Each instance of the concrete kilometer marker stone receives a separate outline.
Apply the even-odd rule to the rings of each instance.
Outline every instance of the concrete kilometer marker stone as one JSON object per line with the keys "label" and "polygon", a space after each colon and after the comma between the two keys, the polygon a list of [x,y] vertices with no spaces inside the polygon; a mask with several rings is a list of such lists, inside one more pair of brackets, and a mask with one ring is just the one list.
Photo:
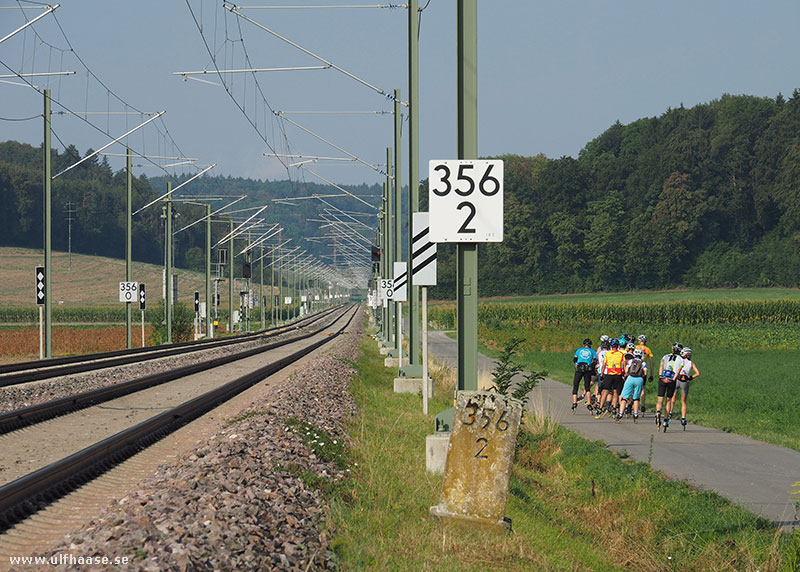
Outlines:
{"label": "concrete kilometer marker stone", "polygon": [[475,526],[511,530],[511,522],[504,515],[515,445],[520,423],[523,405],[521,401],[494,392],[478,391],[460,391],[457,395],[454,419],[447,457],[443,485],[443,500],[441,504],[430,508],[430,514],[434,518]]}

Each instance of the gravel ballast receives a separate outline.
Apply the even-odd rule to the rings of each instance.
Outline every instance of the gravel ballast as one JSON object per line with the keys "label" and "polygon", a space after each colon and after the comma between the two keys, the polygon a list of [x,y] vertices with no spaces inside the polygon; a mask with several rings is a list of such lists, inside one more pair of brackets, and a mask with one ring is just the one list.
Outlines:
{"label": "gravel ballast", "polygon": [[[85,566],[83,570],[320,570],[334,567],[326,523],[329,506],[320,490],[341,481],[350,470],[346,463],[325,461],[314,454],[292,427],[311,425],[328,433],[338,446],[347,441],[345,422],[357,411],[348,386],[356,371],[350,365],[359,355],[365,313],[359,312],[350,328],[323,353],[295,371],[288,380],[232,420],[228,426],[170,464],[160,466],[155,476],[117,501],[80,530],[66,536],[64,544],[43,555],[49,557],[69,553],[79,557],[129,557],[132,562],[121,566]],[[74,566],[49,566],[47,570],[74,570]]]}

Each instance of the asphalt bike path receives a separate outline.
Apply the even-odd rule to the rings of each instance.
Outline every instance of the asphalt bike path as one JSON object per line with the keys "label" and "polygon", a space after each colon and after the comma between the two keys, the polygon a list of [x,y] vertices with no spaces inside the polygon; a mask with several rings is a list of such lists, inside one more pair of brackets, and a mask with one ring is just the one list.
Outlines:
{"label": "asphalt bike path", "polygon": [[[625,418],[617,425],[611,417],[595,419],[581,400],[574,416],[571,411],[571,386],[546,378],[531,394],[527,408],[546,411],[557,423],[594,441],[602,440],[611,450],[625,454],[638,461],[647,462],[655,469],[671,478],[685,481],[697,489],[714,491],[772,522],[787,532],[800,523],[791,494],[793,483],[800,481],[800,452],[691,423],[691,402],[686,430],[682,430],[679,416],[680,396],[676,402],[678,417],[673,417],[667,432],[658,431],[653,414],[656,396],[656,383],[648,383],[648,411],[635,425],[632,418]],[[457,364],[457,343],[441,331],[430,331],[428,339],[428,351],[438,362],[455,369]],[[478,372],[490,372],[494,366],[494,359],[478,354]]]}

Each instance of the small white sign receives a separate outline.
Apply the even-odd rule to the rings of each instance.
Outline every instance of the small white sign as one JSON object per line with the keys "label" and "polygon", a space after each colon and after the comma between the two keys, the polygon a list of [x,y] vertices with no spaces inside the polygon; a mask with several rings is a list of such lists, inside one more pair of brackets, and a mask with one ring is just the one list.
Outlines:
{"label": "small white sign", "polygon": [[301,302],[305,303],[306,301],[307,303],[308,299],[306,295],[302,295],[301,298]]}
{"label": "small white sign", "polygon": [[119,302],[137,302],[139,297],[138,288],[138,282],[119,282]]}
{"label": "small white sign", "polygon": [[394,288],[394,292],[392,298],[394,302],[404,302],[408,300],[407,293],[408,289],[407,284],[407,262],[393,262]]}
{"label": "small white sign", "polygon": [[430,160],[429,165],[429,211],[431,223],[430,240],[437,243],[450,242],[503,242],[503,160]]}
{"label": "small white sign", "polygon": [[394,280],[390,278],[382,278],[380,286],[382,299],[385,301],[393,299],[394,293]]}
{"label": "small white sign", "polygon": [[284,304],[288,304],[287,305],[292,303],[292,297],[290,296],[286,296],[284,299]]}
{"label": "small white sign", "polygon": [[430,239],[429,213],[425,212],[413,213],[412,222],[412,266],[413,270],[412,281],[413,286],[432,286],[437,284],[437,246]]}

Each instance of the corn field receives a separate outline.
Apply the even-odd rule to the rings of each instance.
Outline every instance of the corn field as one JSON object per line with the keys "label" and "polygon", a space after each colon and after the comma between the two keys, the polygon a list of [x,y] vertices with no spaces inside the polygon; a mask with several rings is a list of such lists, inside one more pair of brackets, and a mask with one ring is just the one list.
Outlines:
{"label": "corn field", "polygon": [[[767,323],[800,323],[800,300],[743,301],[683,301],[658,303],[612,304],[569,303],[481,304],[478,309],[479,324],[492,327],[502,324],[531,327],[544,324],[563,325],[579,322],[588,322],[609,325],[636,323],[658,325],[744,324]],[[429,321],[442,329],[454,329],[456,325],[456,310],[454,305],[433,306],[429,310]]]}

